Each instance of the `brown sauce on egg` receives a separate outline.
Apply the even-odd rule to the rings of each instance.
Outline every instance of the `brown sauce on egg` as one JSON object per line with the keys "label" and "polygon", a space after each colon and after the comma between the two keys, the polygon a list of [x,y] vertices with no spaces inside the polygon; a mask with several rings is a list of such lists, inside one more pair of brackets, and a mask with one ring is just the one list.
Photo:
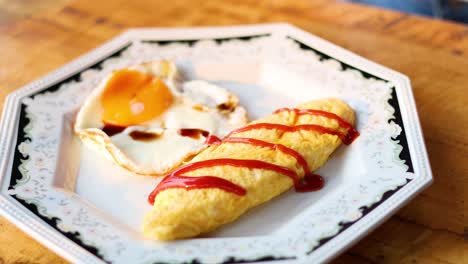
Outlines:
{"label": "brown sauce on egg", "polygon": [[233,103],[229,103],[228,102],[224,103],[217,105],[217,109],[220,111],[233,112],[235,108],[235,105]]}
{"label": "brown sauce on egg", "polygon": [[160,134],[155,133],[151,132],[148,132],[135,130],[135,131],[130,132],[129,135],[133,140],[142,141],[151,141],[156,139],[160,137],[162,135]]}
{"label": "brown sauce on egg", "polygon": [[205,138],[209,136],[209,132],[204,130],[198,129],[192,129],[182,128],[184,129],[179,129],[178,133],[182,136],[189,137],[196,140],[200,139],[201,136],[205,137]]}
{"label": "brown sauce on egg", "polygon": [[105,125],[102,129],[103,132],[105,133],[110,137],[116,134],[120,133],[127,128],[124,126],[118,126],[110,124],[105,124]]}

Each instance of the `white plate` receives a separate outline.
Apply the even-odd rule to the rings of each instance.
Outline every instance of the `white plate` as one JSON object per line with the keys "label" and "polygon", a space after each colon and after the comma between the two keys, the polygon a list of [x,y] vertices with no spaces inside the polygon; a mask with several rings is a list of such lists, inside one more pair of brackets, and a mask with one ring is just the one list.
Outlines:
{"label": "white plate", "polygon": [[[323,262],[338,254],[375,227],[432,181],[431,173],[409,81],[406,76],[369,61],[288,24],[271,24],[234,27],[173,29],[136,29],[128,31],[102,46],[39,80],[20,89],[8,97],[2,119],[0,209],[4,216],[41,242],[72,262],[95,263],[103,260],[118,263],[229,263],[269,261],[306,263]],[[318,173],[326,177],[326,188],[314,193],[289,192],[251,211],[237,221],[203,237],[166,243],[144,240],[139,230],[142,214],[150,208],[145,198],[159,179],[135,176],[112,164],[81,144],[72,133],[71,127],[76,111],[87,95],[105,74],[114,69],[141,62],[162,58],[174,60],[182,70],[186,79],[201,78],[217,83],[238,94],[252,119],[269,114],[274,109],[313,99],[332,96],[344,99],[356,109],[360,136],[350,147],[341,147]]]}

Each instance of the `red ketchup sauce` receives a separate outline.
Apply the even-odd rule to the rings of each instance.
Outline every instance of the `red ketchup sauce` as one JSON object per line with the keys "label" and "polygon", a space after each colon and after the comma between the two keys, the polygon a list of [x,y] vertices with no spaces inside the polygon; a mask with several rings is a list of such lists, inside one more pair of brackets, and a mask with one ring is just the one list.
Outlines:
{"label": "red ketchup sauce", "polygon": [[153,205],[155,197],[158,193],[166,189],[173,188],[184,188],[188,190],[195,189],[211,188],[215,187],[241,196],[246,194],[246,190],[238,185],[235,184],[228,180],[221,178],[213,176],[192,177],[188,177],[170,174],[164,178],[156,188],[150,194],[148,198],[149,203]]}
{"label": "red ketchup sauce", "polygon": [[336,120],[341,128],[346,129],[347,133],[345,134],[337,130],[317,125],[305,125],[289,126],[280,124],[264,123],[258,123],[249,125],[235,130],[228,134],[228,136],[222,140],[214,135],[209,135],[204,142],[208,145],[218,145],[226,143],[230,143],[247,144],[279,151],[295,158],[298,164],[302,167],[304,174],[303,180],[293,169],[258,160],[243,160],[226,158],[206,160],[187,164],[174,171],[162,180],[151,193],[148,197],[149,204],[153,204],[158,193],[169,188],[184,188],[188,190],[194,189],[213,188],[221,189],[241,196],[246,194],[246,190],[242,187],[228,180],[214,176],[206,176],[192,177],[182,176],[184,174],[198,169],[219,166],[229,166],[253,169],[263,169],[277,172],[292,179],[296,192],[305,192],[319,190],[324,186],[324,181],[322,177],[311,173],[310,169],[305,159],[301,154],[294,150],[281,144],[276,144],[261,140],[251,138],[235,137],[230,136],[234,134],[257,129],[261,129],[278,130],[284,132],[293,132],[303,130],[314,131],[323,134],[329,134],[338,136],[343,143],[348,145],[352,143],[359,135],[358,131],[350,124],[335,114],[319,110],[282,108],[275,111],[274,114],[287,111],[294,112],[298,115],[317,115]]}
{"label": "red ketchup sauce", "polygon": [[359,132],[349,123],[336,114],[329,112],[320,110],[306,109],[285,108],[281,108],[273,112],[275,114],[283,112],[294,112],[298,115],[316,115],[325,117],[331,119],[336,120],[341,128],[347,129],[347,133],[345,136],[345,140],[342,139],[343,143],[348,145],[350,144],[359,136]]}
{"label": "red ketchup sauce", "polygon": [[303,169],[305,175],[309,174],[310,170],[308,165],[306,161],[302,155],[296,151],[281,144],[274,144],[269,142],[251,138],[245,138],[231,137],[223,140],[222,142],[231,143],[242,143],[261,147],[268,148],[274,150],[278,150],[283,153],[287,154],[295,158],[299,164]]}
{"label": "red ketchup sauce", "polygon": [[222,142],[222,140],[218,137],[214,135],[209,135],[206,139],[205,144],[210,145],[218,144]]}
{"label": "red ketchup sauce", "polygon": [[[161,190],[160,188],[179,188],[194,189],[200,187],[196,185],[187,185],[191,182],[193,184],[197,182],[203,182],[203,186],[200,188],[213,188],[213,187],[229,191],[235,185],[238,189],[239,192],[233,192],[237,194],[240,192],[245,196],[246,190],[241,187],[227,180],[213,176],[187,177],[180,177],[182,174],[199,169],[218,166],[227,166],[240,167],[252,169],[262,169],[274,171],[282,174],[291,178],[295,184],[299,182],[299,178],[295,171],[285,167],[258,160],[245,160],[224,158],[226,159],[217,159],[205,160],[188,164],[179,168],[164,178],[148,197],[149,204],[153,204],[156,196]],[[220,181],[213,181],[212,178],[223,179]],[[187,180],[187,178],[194,178],[198,180]]]}
{"label": "red ketchup sauce", "polygon": [[232,131],[228,136],[228,137],[234,134],[258,129],[278,130],[284,132],[294,132],[304,130],[310,131],[314,131],[323,134],[330,134],[338,136],[347,146],[351,143],[349,137],[344,134],[336,130],[324,127],[319,125],[305,124],[306,125],[289,126],[281,124],[265,123],[256,123],[254,124],[248,125]]}

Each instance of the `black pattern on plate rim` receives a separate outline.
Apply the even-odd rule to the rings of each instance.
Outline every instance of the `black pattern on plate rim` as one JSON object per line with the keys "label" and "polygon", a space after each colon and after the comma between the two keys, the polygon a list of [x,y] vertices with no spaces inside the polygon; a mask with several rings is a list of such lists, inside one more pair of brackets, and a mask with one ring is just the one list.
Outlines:
{"label": "black pattern on plate rim", "polygon": [[[30,211],[56,230],[86,250],[102,260],[109,263],[104,257],[97,247],[85,243],[82,238],[80,233],[76,231],[74,232],[61,230],[57,224],[62,220],[57,217],[47,217],[39,212],[37,205],[30,203],[16,195],[10,195]],[[20,106],[20,112],[17,137],[17,143],[14,156],[12,172],[8,189],[11,190],[16,185],[18,180],[22,178],[22,174],[19,170],[20,164],[25,160],[29,159],[29,157],[22,154],[19,150],[19,144],[27,140],[31,140],[31,138],[27,137],[24,129],[30,121],[26,114],[26,106],[23,102]],[[102,64],[108,59],[120,56],[123,52],[131,46],[131,43],[129,43],[119,49],[115,52],[90,66],[89,66],[75,74],[48,87],[31,95],[30,98],[34,98],[35,96],[49,92],[56,92],[63,84],[71,82],[77,82],[81,81],[81,74],[85,71],[91,69],[102,69]]]}
{"label": "black pattern on plate rim", "polygon": [[[400,109],[398,98],[395,87],[391,87],[391,96],[388,102],[393,108],[395,110],[394,114],[394,118],[389,119],[387,123],[394,122],[401,127],[401,133],[397,137],[393,138],[398,144],[402,146],[402,150],[399,155],[399,158],[404,161],[408,167],[407,172],[411,172],[414,173],[413,166],[407,140]],[[301,49],[313,51],[315,53],[320,57],[320,61],[331,59],[339,62],[343,71],[350,69],[355,70],[361,73],[365,79],[374,79],[382,81],[388,83],[389,81],[357,68],[349,64],[343,62],[331,56],[317,50],[289,36],[286,38],[293,40]]]}
{"label": "black pattern on plate rim", "polygon": [[97,70],[101,70],[102,68],[102,64],[107,60],[119,56],[133,44],[129,43],[124,46],[113,53],[104,58],[97,62],[91,65],[71,76],[65,79],[58,81],[57,83],[50,86],[49,87],[37,92],[30,96],[32,98],[40,94],[43,94],[49,92],[54,92],[58,90],[63,84],[71,82],[77,82],[81,81],[81,74],[87,70],[93,69]]}
{"label": "black pattern on plate rim", "polygon": [[140,42],[145,43],[157,44],[163,46],[165,45],[177,43],[184,44],[188,45],[190,47],[194,45],[196,43],[205,40],[215,41],[217,45],[233,40],[249,41],[253,39],[259,39],[257,38],[268,37],[272,35],[269,33],[264,34],[252,35],[235,37],[217,38],[197,39],[193,39],[187,40],[188,39],[178,40],[144,40]]}
{"label": "black pattern on plate rim", "polygon": [[[80,232],[69,232],[61,230],[57,224],[62,220],[57,217],[49,217],[42,214],[38,210],[37,205],[30,203],[16,195],[10,195],[26,208],[56,230],[92,254],[104,261],[110,263],[110,261],[106,260],[97,247],[85,243],[81,237]],[[21,162],[30,158],[22,154],[19,150],[19,144],[27,140],[31,140],[24,131],[24,129],[30,121],[26,114],[26,105],[22,103],[20,106],[20,113],[18,126],[17,141],[13,162],[12,172],[8,189],[12,190],[19,180],[23,177],[19,169]],[[130,47],[133,43],[128,43],[111,54],[97,62],[74,74],[31,95],[30,98],[33,98],[38,95],[59,90],[62,85],[71,82],[77,82],[81,81],[81,74],[85,71],[91,69],[102,70],[102,64],[107,60],[119,56]],[[218,44],[232,40],[238,40],[247,41],[251,39],[270,36],[272,34],[264,34],[260,35],[254,35],[226,38],[220,38],[212,39]],[[179,42],[186,43],[191,46],[197,41],[202,39],[197,40],[154,41],[144,41],[142,42],[157,43],[161,45],[165,45]],[[273,259],[275,257],[269,257]]]}
{"label": "black pattern on plate rim", "polygon": [[[408,172],[414,173],[413,166],[406,135],[397,95],[395,87],[391,87],[391,97],[388,101],[395,111],[394,116],[387,121],[389,123],[394,122],[401,127],[401,133],[396,137],[392,138],[398,144],[402,147],[399,157],[408,166],[407,171]],[[380,199],[380,200],[370,205],[359,208],[362,214],[357,220],[348,222],[340,222],[338,231],[336,234],[320,239],[318,244],[305,253],[309,255],[314,251],[347,229],[389,198],[400,189],[411,181],[411,179],[406,179],[406,183],[396,187],[394,190],[390,190],[384,193]],[[321,61],[332,59],[340,63],[342,70],[352,69],[360,72],[364,78],[369,79],[373,78],[374,79],[383,81],[388,83],[389,81],[364,71],[317,50],[289,36],[286,38],[289,38],[298,44],[301,49],[313,51],[319,56]]]}
{"label": "black pattern on plate rim", "polygon": [[57,217],[46,217],[40,213],[37,205],[33,203],[29,203],[15,195],[10,195],[14,198],[25,207],[30,210],[30,211],[56,230],[69,239],[79,245],[86,250],[99,258],[105,262],[110,263],[110,261],[106,260],[96,247],[86,244],[83,241],[80,232],[76,231],[72,232],[73,231],[65,231],[61,230],[58,226],[61,220]]}
{"label": "black pattern on plate rim", "polygon": [[[84,243],[79,232],[65,232],[58,227],[58,223],[62,220],[56,217],[48,217],[41,214],[35,204],[29,203],[15,195],[10,195],[16,200],[52,227],[71,240],[92,254],[106,262],[103,256],[96,247]],[[17,144],[15,150],[12,173],[10,181],[9,189],[13,189],[18,180],[22,178],[22,173],[18,170],[22,160],[26,160],[30,157],[24,155],[20,152],[18,147],[20,143],[31,139],[26,136],[23,128],[29,123],[29,118],[26,116],[25,105],[21,103],[17,140]],[[400,126],[402,131],[398,137],[394,138],[402,147],[400,157],[408,166],[408,172],[413,172],[413,167],[404,128],[397,96],[394,86],[389,103],[395,110],[394,118],[387,121],[394,122]],[[120,56],[123,52],[131,46],[131,42],[112,54],[98,62],[67,78],[56,83],[30,96],[32,98],[39,94],[57,91],[63,84],[74,81],[77,82],[81,80],[81,74],[88,69],[102,69],[102,63],[111,58]],[[357,221],[343,223],[339,223],[340,229],[337,234],[320,240],[318,245],[307,252],[308,255],[351,226],[395,193],[406,184],[410,182],[409,178],[406,183],[393,190],[388,191],[384,193],[379,201],[367,207],[366,206],[359,208],[363,214]],[[297,43],[301,49],[310,50],[319,55],[321,61],[331,59],[338,61],[341,65],[343,71],[349,69],[353,69],[358,71],[366,78],[372,78],[388,82],[388,81],[345,63],[340,61],[305,44],[293,38],[288,36],[288,38]],[[222,264],[257,262],[274,261],[296,259],[296,256],[274,256],[268,255],[253,259],[240,259],[230,256],[225,259]],[[143,43],[154,43],[160,45],[166,45],[174,43],[182,43],[192,47],[196,43],[205,39],[194,39],[192,40],[144,40]],[[259,35],[254,35],[224,38],[206,39],[207,40],[214,40],[218,45],[231,40],[238,40],[247,41],[258,38],[271,36],[271,34],[261,34]],[[194,259],[185,263],[189,263],[195,264],[202,263],[198,259]],[[167,263],[165,262],[153,262],[156,263]]]}
{"label": "black pattern on plate rim", "polygon": [[[250,263],[271,262],[275,261],[288,260],[292,260],[298,258],[296,257],[280,257],[268,256],[265,256],[254,259],[247,259],[232,257],[228,257],[222,262],[219,264],[233,264]],[[192,259],[192,260],[184,262],[178,263],[176,264],[202,264],[204,263],[197,259]],[[157,261],[152,263],[153,264],[174,264],[171,262],[163,262]]]}
{"label": "black pattern on plate rim", "polygon": [[393,190],[386,191],[382,196],[379,201],[372,204],[368,206],[363,206],[359,208],[359,212],[360,210],[362,214],[356,221],[340,222],[338,223],[339,229],[337,233],[333,235],[323,238],[319,240],[318,244],[308,251],[307,250],[306,254],[309,255],[314,251],[319,248],[338,235],[343,232],[365,216],[394,194],[411,181],[411,179],[406,179],[406,182],[403,184],[398,186]]}

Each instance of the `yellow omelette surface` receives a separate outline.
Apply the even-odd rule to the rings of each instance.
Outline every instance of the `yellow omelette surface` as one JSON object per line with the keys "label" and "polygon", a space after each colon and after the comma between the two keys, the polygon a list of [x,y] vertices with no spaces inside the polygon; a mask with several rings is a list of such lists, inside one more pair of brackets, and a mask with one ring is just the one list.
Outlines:
{"label": "yellow omelette surface", "polygon": [[[145,215],[143,223],[143,233],[149,238],[161,240],[171,240],[192,237],[214,230],[222,225],[235,220],[248,210],[290,189],[293,185],[292,180],[288,177],[273,171],[258,169],[252,169],[229,166],[218,166],[216,167],[204,168],[184,174],[184,176],[215,176],[229,180],[247,190],[247,195],[241,196],[217,188],[187,190],[182,188],[167,189],[160,192],[156,197],[152,210]],[[258,129],[235,134],[233,136],[259,139],[273,143],[278,143],[293,149],[303,155],[312,171],[323,165],[332,153],[342,143],[338,136],[311,131],[281,132],[276,130]],[[300,177],[304,177],[304,172],[294,157],[279,151],[246,144],[230,143],[210,146],[193,158],[190,162],[220,158],[251,159],[259,160],[290,168],[296,171]],[[306,115],[298,115],[293,112],[280,112],[251,123],[274,123],[292,126],[304,124],[314,124],[342,131],[346,133],[345,129],[340,128],[337,121],[325,117]],[[325,99],[306,102],[295,107],[301,109],[314,109],[327,111],[336,114],[345,120],[354,125],[355,117],[353,109],[343,101],[336,99]]]}

